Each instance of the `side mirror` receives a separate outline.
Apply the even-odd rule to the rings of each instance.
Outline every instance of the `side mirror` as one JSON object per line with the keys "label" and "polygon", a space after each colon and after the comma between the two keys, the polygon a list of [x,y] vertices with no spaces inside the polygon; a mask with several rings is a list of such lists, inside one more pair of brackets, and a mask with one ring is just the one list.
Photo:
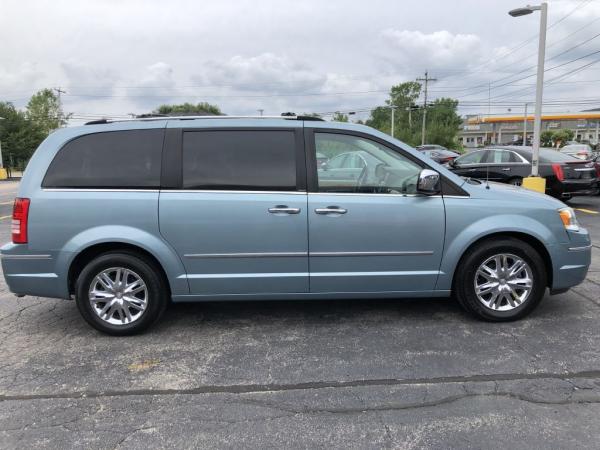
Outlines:
{"label": "side mirror", "polygon": [[329,168],[328,162],[327,161],[323,161],[320,165],[319,168],[324,171],[327,171]]}
{"label": "side mirror", "polygon": [[448,164],[449,166],[454,168],[458,167],[458,164],[457,164],[455,159],[451,159],[453,160],[450,160]]}
{"label": "side mirror", "polygon": [[435,195],[441,193],[441,188],[440,177],[439,173],[430,169],[424,169],[419,173],[417,187],[417,192],[421,194],[428,195]]}

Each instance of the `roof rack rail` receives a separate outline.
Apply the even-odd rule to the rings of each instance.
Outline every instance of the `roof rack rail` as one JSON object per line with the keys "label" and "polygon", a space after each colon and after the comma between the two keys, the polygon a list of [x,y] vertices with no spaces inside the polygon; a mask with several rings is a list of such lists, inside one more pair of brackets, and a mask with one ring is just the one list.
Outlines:
{"label": "roof rack rail", "polygon": [[289,113],[285,113],[280,116],[239,116],[217,115],[198,115],[194,116],[190,115],[177,116],[173,116],[153,114],[146,114],[138,116],[134,118],[124,119],[115,119],[105,118],[86,122],[85,125],[90,125],[114,123],[122,122],[139,121],[173,120],[185,120],[208,119],[280,119],[291,120],[314,121],[325,121],[322,118],[313,116],[295,115]]}

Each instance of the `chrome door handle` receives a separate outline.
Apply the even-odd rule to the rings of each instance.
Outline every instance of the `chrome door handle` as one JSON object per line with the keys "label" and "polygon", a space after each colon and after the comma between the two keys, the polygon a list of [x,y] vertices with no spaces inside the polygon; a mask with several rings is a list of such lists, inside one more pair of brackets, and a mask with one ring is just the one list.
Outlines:
{"label": "chrome door handle", "polygon": [[478,169],[474,168],[472,168],[467,170],[470,172],[475,171]]}
{"label": "chrome door handle", "polygon": [[315,211],[316,214],[324,215],[331,214],[345,214],[347,213],[347,209],[342,208],[335,206],[329,206],[325,208],[316,208]]}
{"label": "chrome door handle", "polygon": [[300,208],[292,208],[285,205],[278,205],[276,206],[268,209],[268,212],[274,214],[298,214],[302,211],[301,210]]}
{"label": "chrome door handle", "polygon": [[502,168],[503,171],[509,171],[512,169],[508,168]]}

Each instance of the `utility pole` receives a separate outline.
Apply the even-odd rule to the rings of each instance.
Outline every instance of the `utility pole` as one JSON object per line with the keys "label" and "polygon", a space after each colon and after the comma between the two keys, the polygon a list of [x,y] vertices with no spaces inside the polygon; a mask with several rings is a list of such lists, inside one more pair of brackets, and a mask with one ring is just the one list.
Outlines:
{"label": "utility pole", "polygon": [[67,92],[58,87],[57,88],[53,88],[54,91],[56,91],[58,99],[59,106],[60,110],[58,119],[59,123],[59,127],[62,127],[62,111],[61,94]]}
{"label": "utility pole", "polygon": [[523,139],[522,146],[526,146],[527,136],[527,115],[528,103],[525,103],[524,114],[523,134]]}
{"label": "utility pole", "polygon": [[427,70],[424,78],[417,78],[417,81],[424,81],[424,99],[423,110],[422,133],[422,145],[426,144],[425,143],[426,125],[427,98],[428,90],[428,83],[431,81],[438,81],[434,78],[429,78]]}
{"label": "utility pole", "polygon": [[391,110],[391,135],[393,139],[394,137],[394,133],[395,115],[395,109],[398,107],[394,105],[392,105],[390,106]]}

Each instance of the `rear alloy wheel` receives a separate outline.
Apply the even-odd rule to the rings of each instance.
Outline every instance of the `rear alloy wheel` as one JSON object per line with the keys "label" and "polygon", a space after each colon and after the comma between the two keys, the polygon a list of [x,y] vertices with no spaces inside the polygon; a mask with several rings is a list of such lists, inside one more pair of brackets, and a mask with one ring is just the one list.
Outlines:
{"label": "rear alloy wheel", "polygon": [[546,289],[547,279],[544,262],[536,250],[525,242],[512,238],[499,238],[482,242],[465,255],[457,268],[454,285],[454,293],[463,308],[480,318],[492,321],[505,321],[518,319],[530,313],[539,303],[543,297]]}
{"label": "rear alloy wheel", "polygon": [[522,178],[518,177],[516,177],[509,180],[509,184],[516,186],[522,186],[522,182],[523,182]]}
{"label": "rear alloy wheel", "polygon": [[157,320],[165,309],[168,302],[168,295],[163,277],[153,263],[134,253],[122,252],[109,252],[101,255],[89,262],[76,280],[76,300],[79,311],[87,322],[95,328],[105,333],[115,335],[126,335],[135,334],[145,329]]}

